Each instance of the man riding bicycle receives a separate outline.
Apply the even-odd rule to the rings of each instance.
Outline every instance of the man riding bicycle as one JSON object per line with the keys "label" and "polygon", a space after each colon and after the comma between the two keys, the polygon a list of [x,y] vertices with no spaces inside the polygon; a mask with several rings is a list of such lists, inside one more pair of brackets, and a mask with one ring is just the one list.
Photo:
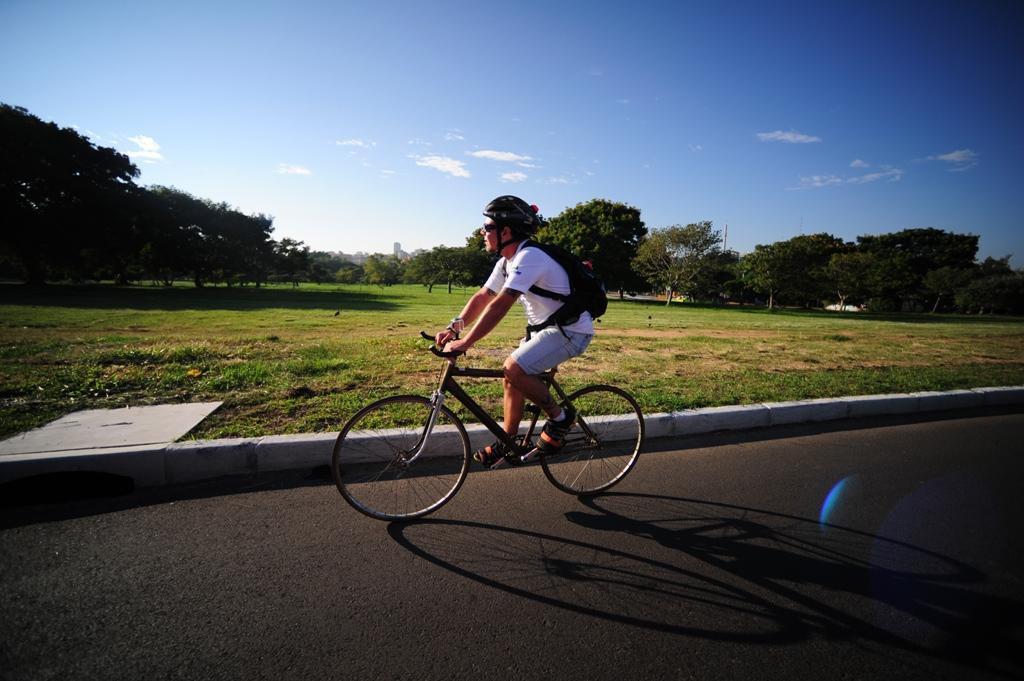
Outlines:
{"label": "man riding bicycle", "polygon": [[[504,431],[513,437],[517,436],[526,398],[538,406],[549,416],[536,445],[546,456],[558,452],[576,419],[575,410],[570,406],[564,409],[552,398],[549,388],[537,375],[583,352],[592,340],[594,332],[593,320],[588,312],[582,312],[577,319],[561,324],[551,323],[551,317],[564,303],[531,291],[531,287],[566,296],[570,293],[569,275],[555,260],[542,250],[525,243],[543,223],[537,208],[514,196],[495,197],[485,208],[483,229],[486,251],[500,255],[491,274],[481,289],[471,297],[459,315],[454,318],[446,330],[435,335],[436,344],[450,351],[465,352],[494,329],[517,300],[523,304],[529,325],[528,335],[504,362]],[[495,467],[512,457],[504,443],[496,442],[474,453],[474,459],[488,467]],[[463,337],[459,337],[465,328],[476,322]]]}

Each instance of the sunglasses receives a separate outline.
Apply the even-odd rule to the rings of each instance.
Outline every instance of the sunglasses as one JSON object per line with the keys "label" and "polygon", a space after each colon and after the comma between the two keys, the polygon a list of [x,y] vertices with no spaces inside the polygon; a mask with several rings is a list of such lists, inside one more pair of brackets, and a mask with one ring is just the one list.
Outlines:
{"label": "sunglasses", "polygon": [[484,224],[481,228],[487,233],[501,229],[501,226],[497,224]]}

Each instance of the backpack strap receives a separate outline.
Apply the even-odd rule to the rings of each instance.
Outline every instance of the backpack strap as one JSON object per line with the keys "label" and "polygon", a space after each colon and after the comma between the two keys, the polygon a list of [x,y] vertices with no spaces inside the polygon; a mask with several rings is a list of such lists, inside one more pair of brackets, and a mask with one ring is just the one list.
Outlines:
{"label": "backpack strap", "polygon": [[[552,326],[558,326],[559,330],[568,338],[563,328],[563,322],[557,321],[558,310],[546,319],[537,325],[526,325],[526,340],[530,339],[533,333]],[[569,301],[571,293],[567,295],[548,290],[533,284],[528,291],[534,294],[564,303]],[[543,248],[542,244],[529,240],[525,240],[520,248],[536,247],[547,255],[565,271],[571,287],[572,287],[572,276],[561,263]],[[502,266],[503,273],[507,280],[507,259]]]}
{"label": "backpack strap", "polygon": [[571,294],[572,282],[572,277],[565,267],[544,248],[542,244],[527,239],[523,244],[523,248],[532,246],[537,248],[550,257],[565,272],[570,285],[570,295],[562,294],[545,289],[536,285],[532,285],[529,290],[536,295],[559,301],[564,303],[568,301]]}

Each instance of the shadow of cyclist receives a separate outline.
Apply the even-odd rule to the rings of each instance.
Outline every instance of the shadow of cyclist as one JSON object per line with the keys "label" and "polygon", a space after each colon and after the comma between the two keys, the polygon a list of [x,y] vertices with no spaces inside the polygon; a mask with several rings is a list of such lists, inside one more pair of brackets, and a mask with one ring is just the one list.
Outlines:
{"label": "shadow of cyclist", "polygon": [[615,547],[623,543],[583,541],[515,528],[468,521],[432,520],[389,526],[390,537],[413,554],[475,582],[530,600],[619,623],[706,640],[772,645],[797,643],[813,638],[844,639],[928,655],[1003,675],[1018,676],[1024,667],[1009,632],[1024,613],[1021,603],[972,591],[969,587],[985,583],[985,575],[975,568],[945,556],[904,543],[837,526],[822,527],[817,521],[768,511],[695,500],[632,494],[611,494],[587,502],[590,511],[571,511],[565,517],[578,527],[650,540],[655,544],[628,552]]}
{"label": "shadow of cyclist", "polygon": [[[931,654],[963,664],[995,671],[1013,669],[1019,674],[1024,668],[1019,644],[1011,634],[1024,615],[1024,603],[989,595],[969,587],[986,584],[987,577],[974,567],[932,551],[884,537],[788,515],[720,503],[640,494],[612,494],[583,501],[596,513],[568,512],[568,520],[586,528],[626,533],[653,540],[664,547],[692,557],[757,589],[779,596],[802,611],[830,637],[854,637]],[[874,616],[870,622],[847,610],[849,599],[872,601]]]}

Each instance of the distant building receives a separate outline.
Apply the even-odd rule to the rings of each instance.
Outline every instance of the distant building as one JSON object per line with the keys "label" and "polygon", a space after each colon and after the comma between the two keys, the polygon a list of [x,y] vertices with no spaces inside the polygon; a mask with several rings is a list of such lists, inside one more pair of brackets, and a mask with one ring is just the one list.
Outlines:
{"label": "distant building", "polygon": [[[336,258],[350,262],[359,265],[363,265],[371,254],[361,251],[354,254],[350,254],[339,251],[328,252],[328,254]],[[401,243],[395,242],[393,246],[393,255],[400,260],[406,261],[425,251],[425,249],[418,249],[410,254],[401,249]],[[385,254],[375,254],[379,256]]]}
{"label": "distant building", "polygon": [[363,265],[370,254],[361,251],[354,254],[348,254],[340,251],[336,251],[329,254],[343,260],[359,265]]}

